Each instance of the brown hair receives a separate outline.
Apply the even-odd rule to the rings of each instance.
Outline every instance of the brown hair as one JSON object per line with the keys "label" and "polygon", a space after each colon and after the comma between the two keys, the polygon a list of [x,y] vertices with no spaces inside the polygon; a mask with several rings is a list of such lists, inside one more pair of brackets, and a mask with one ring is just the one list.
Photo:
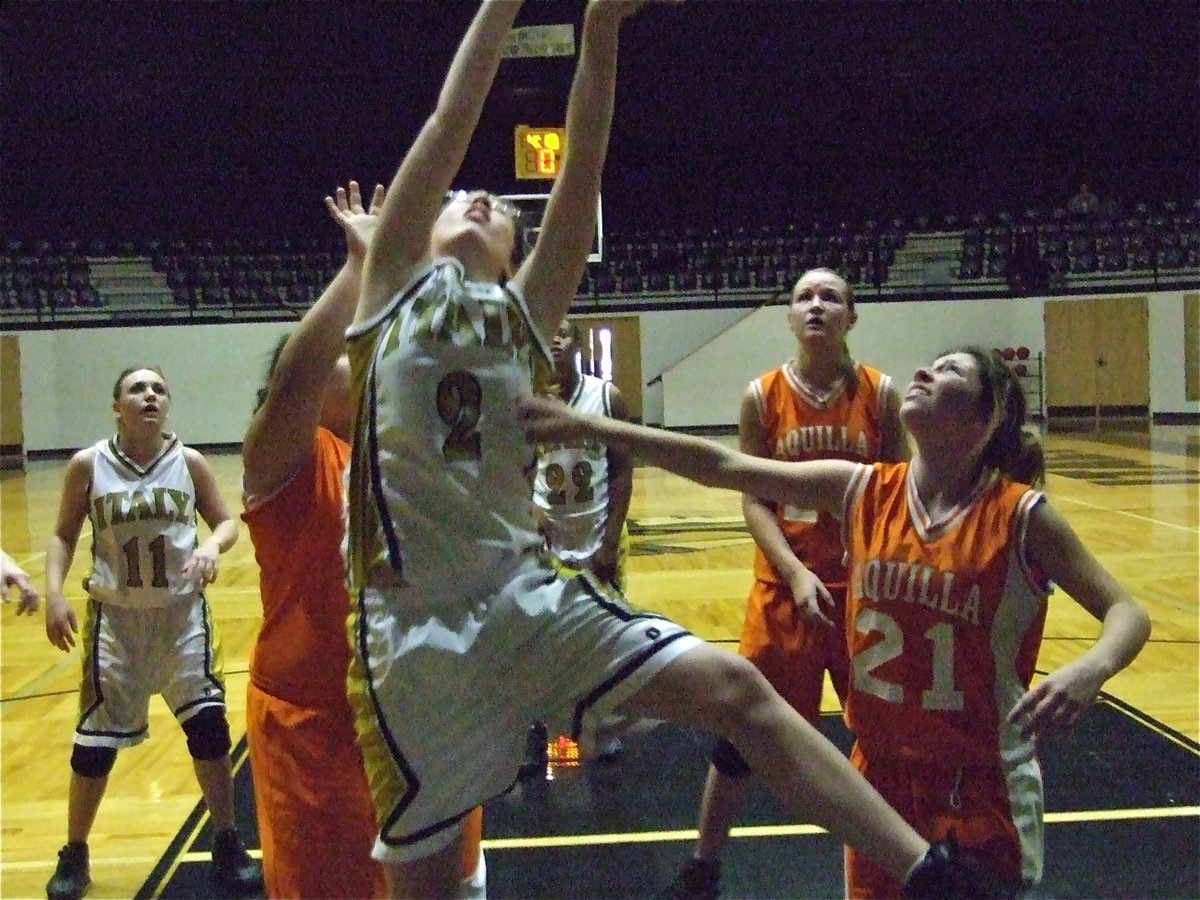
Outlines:
{"label": "brown hair", "polygon": [[117,378],[113,386],[112,395],[114,401],[119,400],[121,392],[121,386],[126,377],[135,372],[141,370],[147,370],[155,372],[162,380],[167,389],[167,396],[170,397],[170,392],[165,375],[159,366],[155,365],[141,365],[125,368]]}
{"label": "brown hair", "polygon": [[983,465],[996,469],[1018,482],[1039,487],[1044,481],[1044,455],[1040,437],[1034,429],[1027,424],[1027,403],[1023,389],[1016,376],[996,351],[972,345],[951,351],[970,355],[976,362],[981,382],[980,413],[988,419],[999,413],[998,423],[982,453]]}
{"label": "brown hair", "polygon": [[266,373],[263,384],[257,391],[254,412],[258,411],[265,402],[270,392],[270,386],[273,375],[277,366],[283,349],[291,335],[287,333],[279,338],[271,352]]}

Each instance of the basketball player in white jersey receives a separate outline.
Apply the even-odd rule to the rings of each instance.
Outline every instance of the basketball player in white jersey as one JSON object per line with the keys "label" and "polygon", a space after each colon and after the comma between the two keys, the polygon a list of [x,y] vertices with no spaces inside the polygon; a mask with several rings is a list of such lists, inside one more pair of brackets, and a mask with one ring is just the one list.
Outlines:
{"label": "basketball player in white jersey", "polygon": [[[89,596],[83,631],[83,679],[71,766],[67,838],[46,891],[50,900],[81,898],[90,884],[88,840],[118,750],[146,740],[150,695],[161,693],[185,732],[196,775],[216,828],[213,853],[214,876],[225,889],[243,894],[261,888],[261,868],[247,853],[235,828],[228,724],[226,718],[220,653],[204,588],[218,577],[218,555],[236,543],[238,528],[222,500],[213,473],[203,456],[163,430],[172,398],[159,369],[144,366],[123,371],[112,389],[118,433],[76,453],[67,465],[57,525],[48,545],[46,568],[46,634],[53,645],[66,652],[76,645],[77,619],[62,590],[85,518],[92,526],[91,566],[84,583]],[[200,543],[197,532],[197,514],[210,526],[211,535]]]}
{"label": "basketball player in white jersey", "polygon": [[890,808],[836,749],[782,700],[748,661],[705,643],[662,617],[636,613],[589,573],[565,578],[543,554],[530,492],[536,457],[517,417],[517,401],[532,396],[534,373],[548,374],[547,338],[566,316],[593,240],[598,194],[614,104],[618,30],[641,0],[592,0],[585,11],[578,65],[567,103],[565,157],[550,196],[535,247],[509,280],[517,223],[513,206],[482,189],[445,194],[462,164],[520,3],[494,0],[482,4],[455,55],[435,109],[420,130],[387,191],[375,237],[368,248],[355,320],[347,333],[352,379],[358,403],[348,489],[348,539],[355,651],[348,683],[380,828],[374,855],[384,862],[393,896],[452,896],[458,888],[456,835],[468,810],[512,786],[522,761],[528,722],[546,720],[585,740],[587,729],[611,715],[670,719],[727,737],[792,812],[857,845],[917,896],[969,896],[976,888],[962,885],[963,866],[947,846],[930,846]]}
{"label": "basketball player in white jersey", "polygon": [[[539,444],[534,498],[542,514],[543,529],[552,552],[571,569],[593,572],[599,580],[625,590],[624,562],[628,543],[625,523],[632,491],[632,465],[628,455],[593,440]],[[553,386],[555,394],[576,411],[627,419],[628,412],[624,398],[613,382],[579,371],[577,361],[581,337],[578,326],[565,319],[555,334],[550,347],[554,367]]]}
{"label": "basketball player in white jersey", "polygon": [[16,589],[18,600],[17,615],[36,612],[40,597],[29,576],[25,570],[7,553],[0,549],[0,595],[5,603],[11,602],[11,592]]}
{"label": "basketball player in white jersey", "polygon": [[[541,515],[541,528],[550,549],[569,569],[592,572],[597,579],[622,591],[626,590],[625,565],[628,549],[628,534],[625,524],[632,492],[632,462],[628,455],[593,440],[538,444],[534,498]],[[551,392],[577,411],[627,419],[627,404],[615,384],[579,370],[581,330],[568,319],[562,322],[549,345],[554,369]],[[530,734],[522,778],[546,772],[548,732],[544,723],[536,723]],[[605,761],[613,759],[622,747],[620,737],[599,733],[598,757]]]}

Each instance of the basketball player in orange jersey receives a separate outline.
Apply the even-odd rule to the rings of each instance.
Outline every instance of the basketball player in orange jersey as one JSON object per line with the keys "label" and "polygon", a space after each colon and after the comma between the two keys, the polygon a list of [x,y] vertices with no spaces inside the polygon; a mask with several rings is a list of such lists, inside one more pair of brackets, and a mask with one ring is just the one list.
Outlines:
{"label": "basketball player in orange jersey", "polygon": [[[539,440],[593,436],[700,483],[828,512],[840,519],[850,562],[847,616],[851,671],[845,718],[857,741],[851,759],[867,779],[926,839],[957,841],[1007,883],[1009,895],[1040,880],[1043,867],[1043,785],[1034,742],[1054,731],[1072,727],[1107,679],[1133,661],[1150,635],[1149,617],[1082,544],[1070,526],[1033,486],[1042,478],[1041,443],[1024,428],[1026,402],[1019,383],[995,353],[973,347],[945,354],[915,373],[899,412],[917,448],[911,463],[864,464],[839,460],[799,463],[764,460],[705,440],[572,413],[560,404],[541,399],[522,401],[527,433]],[[1052,583],[1058,585],[1102,623],[1096,641],[1079,657],[1030,688]],[[900,883],[853,849],[846,848],[846,881],[850,897],[900,897]]]}
{"label": "basketball player in orange jersey", "polygon": [[[787,323],[798,341],[796,358],[752,381],[742,400],[739,421],[740,450],[763,458],[789,461],[839,459],[865,463],[906,460],[908,451],[899,417],[900,398],[888,376],[851,359],[845,339],[857,319],[851,286],[834,271],[818,267],[801,275],[791,293]],[[846,571],[838,522],[831,514],[742,495],[743,516],[755,541],[754,579],[748,599],[739,652],[751,660],[783,697],[814,726],[818,723],[825,671],[829,673],[838,698],[845,702],[848,673],[845,620]],[[723,739],[715,744],[701,804],[698,840],[693,854],[667,889],[667,896],[694,898],[718,897],[720,886],[720,854],[737,811],[750,790],[750,769],[731,744]]]}
{"label": "basketball player in orange jersey", "polygon": [[362,287],[347,345],[357,409],[347,491],[354,658],[350,669],[351,701],[380,828],[373,855],[385,863],[392,895],[423,897],[453,895],[457,837],[467,812],[513,785],[522,761],[528,723],[541,720],[568,727],[576,739],[610,717],[668,719],[728,737],[790,810],[869,852],[915,896],[964,896],[979,890],[949,846],[929,844],[881,799],[844,757],[776,693],[749,661],[709,645],[663,617],[637,612],[590,574],[564,575],[544,551],[534,516],[530,482],[536,455],[517,417],[517,404],[549,370],[547,338],[567,314],[594,236],[598,195],[614,105],[619,31],[640,0],[591,0],[585,9],[578,63],[567,100],[565,152],[534,247],[513,273],[518,221],[511,203],[484,190],[447,191],[463,162],[520,3],[490,0],[481,4],[456,53],[438,99],[392,180],[363,266]]}
{"label": "basketball player in orange jersey", "polygon": [[[354,312],[364,252],[376,225],[385,190],[378,185],[366,211],[356,181],[325,201],[330,213],[345,231],[349,253],[342,269],[290,335],[277,348],[243,445],[244,516],[259,564],[264,620],[251,656],[247,706],[247,727],[267,893],[272,898],[378,898],[387,894],[383,868],[370,856],[377,828],[345,687],[351,651],[345,629],[349,607],[341,545],[343,534],[343,475],[348,459],[352,412],[343,334]],[[460,897],[483,896],[484,872],[480,846],[482,810],[477,808],[463,832]]]}

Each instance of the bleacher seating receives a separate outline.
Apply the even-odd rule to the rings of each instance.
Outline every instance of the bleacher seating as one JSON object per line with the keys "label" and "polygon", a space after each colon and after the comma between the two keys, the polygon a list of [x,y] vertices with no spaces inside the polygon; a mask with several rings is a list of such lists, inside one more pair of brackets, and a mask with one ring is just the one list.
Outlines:
{"label": "bleacher seating", "polygon": [[[657,298],[726,298],[727,302],[760,303],[787,287],[806,269],[824,265],[842,273],[862,298],[901,299],[924,296],[1006,296],[1034,285],[1055,291],[1094,290],[1102,284],[1200,284],[1200,202],[1188,205],[1175,202],[1114,205],[1091,217],[1071,215],[1063,208],[936,216],[928,213],[855,222],[835,221],[684,229],[681,233],[640,229],[606,232],[604,260],[589,265],[578,287],[578,296],[604,302],[653,304]],[[5,322],[70,321],[81,316],[273,316],[311,304],[337,272],[342,248],[317,240],[265,242],[163,240],[143,244],[94,238],[87,241],[7,240],[0,249],[0,314]]]}

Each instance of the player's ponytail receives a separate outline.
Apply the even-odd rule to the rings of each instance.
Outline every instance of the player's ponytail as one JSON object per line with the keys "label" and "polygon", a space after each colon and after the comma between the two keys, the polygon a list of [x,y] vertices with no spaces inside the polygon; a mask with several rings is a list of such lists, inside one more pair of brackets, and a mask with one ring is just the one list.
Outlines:
{"label": "player's ponytail", "polygon": [[271,383],[283,349],[286,344],[290,334],[284,334],[278,340],[271,353],[263,385],[257,391],[254,412],[256,412],[262,407],[270,393]]}
{"label": "player's ponytail", "polygon": [[981,384],[980,404],[982,415],[996,418],[996,427],[982,453],[982,461],[984,465],[998,470],[1018,482],[1040,487],[1044,480],[1044,455],[1040,437],[1034,429],[1027,424],[1027,403],[1021,384],[998,353],[976,346],[971,346],[958,351],[971,355],[977,363]]}

